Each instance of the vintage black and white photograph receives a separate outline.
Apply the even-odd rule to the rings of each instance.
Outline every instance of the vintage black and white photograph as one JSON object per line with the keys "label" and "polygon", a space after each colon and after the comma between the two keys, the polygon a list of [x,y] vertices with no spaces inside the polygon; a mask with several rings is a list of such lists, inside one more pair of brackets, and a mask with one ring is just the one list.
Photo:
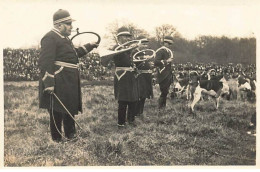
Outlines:
{"label": "vintage black and white photograph", "polygon": [[76,1],[68,0],[0,0],[2,38],[1,43],[2,48],[3,94],[3,144],[3,167],[141,167],[185,167],[196,166],[205,167],[216,166],[257,168],[257,136],[256,121],[257,108],[256,104],[257,70],[257,33],[259,20],[257,18],[260,5],[260,1],[232,0],[182,0],[80,0]]}

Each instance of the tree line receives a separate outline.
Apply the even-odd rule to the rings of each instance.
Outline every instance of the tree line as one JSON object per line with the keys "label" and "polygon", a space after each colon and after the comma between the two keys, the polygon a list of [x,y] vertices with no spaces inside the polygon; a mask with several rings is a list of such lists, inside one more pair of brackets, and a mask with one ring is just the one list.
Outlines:
{"label": "tree line", "polygon": [[[151,35],[146,31],[137,27],[134,23],[124,23],[124,26],[128,28],[133,36],[134,39],[141,35],[146,36],[149,40],[149,47],[155,50],[161,46],[163,41],[164,36],[169,35],[174,38],[174,43],[171,48],[174,51],[175,63],[185,63],[189,62],[194,63],[213,63],[220,64],[231,63],[238,64],[236,63],[247,64],[256,64],[256,38],[254,37],[241,38],[239,37],[232,38],[225,36],[218,37],[216,36],[200,36],[193,40],[188,40],[183,37],[177,30],[173,25],[168,24],[164,24],[155,28],[155,34]],[[107,29],[110,34],[105,37],[111,39],[117,44],[116,36],[116,32],[119,27],[118,21],[115,21],[108,26]]]}

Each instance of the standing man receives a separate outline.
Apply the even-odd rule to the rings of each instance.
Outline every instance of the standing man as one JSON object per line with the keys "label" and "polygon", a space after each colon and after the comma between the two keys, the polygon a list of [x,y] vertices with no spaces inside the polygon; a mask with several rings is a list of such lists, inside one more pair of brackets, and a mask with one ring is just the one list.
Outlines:
{"label": "standing man", "polygon": [[157,67],[157,78],[159,85],[161,93],[159,100],[159,109],[167,107],[166,106],[166,101],[170,86],[172,82],[173,78],[171,66],[173,58],[173,53],[169,48],[173,43],[173,39],[171,36],[168,36],[164,37],[164,46],[156,50],[156,58],[155,56],[154,66]]}
{"label": "standing man", "polygon": [[[80,81],[78,65],[79,61],[78,58],[83,56],[91,51],[91,50],[99,45],[94,44],[86,44],[78,48],[74,47],[71,41],[68,37],[71,33],[73,20],[68,11],[60,9],[53,14],[53,22],[54,28],[46,34],[41,40],[41,49],[39,61],[40,74],[39,87],[39,97],[40,101],[39,106],[42,108],[48,109],[50,116],[50,126],[52,139],[58,142],[62,140],[61,129],[62,120],[66,139],[72,139],[75,134],[75,121],[69,114],[70,114],[74,117],[79,111],[82,112],[82,105]],[[69,112],[68,113],[54,95],[54,92]]]}
{"label": "standing man", "polygon": [[137,81],[138,85],[138,90],[139,98],[136,107],[136,116],[142,116],[145,103],[145,101],[148,97],[148,99],[153,98],[153,94],[152,77],[152,68],[151,59],[153,59],[154,58],[146,59],[145,55],[146,56],[148,56],[147,51],[144,50],[146,50],[148,46],[148,42],[149,42],[147,38],[143,36],[139,36],[137,39],[137,40],[141,40],[141,44],[140,47],[135,50],[133,54],[133,55],[137,54],[135,55],[133,60],[138,71]]}
{"label": "standing man", "polygon": [[[137,86],[136,73],[131,55],[132,51],[138,46],[136,45],[128,46],[123,46],[121,51],[123,51],[120,53],[115,55],[113,58],[115,64],[116,70],[115,68],[114,83],[114,92],[115,98],[118,102],[118,127],[121,128],[125,126],[126,122],[126,111],[127,113],[127,120],[129,124],[135,126],[135,107],[136,103],[138,100],[138,93]],[[120,45],[124,44],[132,39],[132,36],[129,31],[126,27],[122,27],[118,29],[117,34],[118,45],[113,48],[115,49]]]}

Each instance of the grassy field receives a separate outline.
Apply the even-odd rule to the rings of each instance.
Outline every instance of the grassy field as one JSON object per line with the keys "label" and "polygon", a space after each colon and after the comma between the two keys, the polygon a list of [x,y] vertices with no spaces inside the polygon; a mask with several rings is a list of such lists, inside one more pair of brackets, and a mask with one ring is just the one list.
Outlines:
{"label": "grassy field", "polygon": [[137,126],[135,127],[128,126],[122,130],[118,130],[117,125],[117,103],[114,99],[113,92],[113,87],[111,83],[91,84],[84,81],[82,85],[84,113],[76,116],[76,120],[83,128],[77,140],[58,143],[52,141],[50,136],[49,121],[49,116],[47,111],[38,108],[38,82],[4,82],[4,122],[4,138],[4,166],[11,166],[127,166],[166,166],[189,165],[256,165],[256,137],[247,134],[247,129],[251,116],[256,110],[255,104],[251,104],[247,102],[221,100],[219,110],[214,110],[214,105],[213,101],[200,101],[195,108],[197,115],[195,118],[190,114],[187,108],[187,103],[184,99],[172,100],[168,99],[167,106],[163,113],[158,113],[157,106],[158,94],[159,96],[158,86],[155,86],[154,91],[155,97],[146,102],[143,118],[136,118]]}

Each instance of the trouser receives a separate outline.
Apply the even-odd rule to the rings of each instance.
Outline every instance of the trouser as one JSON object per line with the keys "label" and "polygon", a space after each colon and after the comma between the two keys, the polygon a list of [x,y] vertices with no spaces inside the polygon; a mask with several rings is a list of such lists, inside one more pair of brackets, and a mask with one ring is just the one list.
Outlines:
{"label": "trouser", "polygon": [[[53,114],[50,110],[49,112],[50,116],[50,126],[52,139],[55,141],[57,141],[61,140],[61,132],[62,134],[61,127],[63,121],[63,126],[65,135],[68,139],[73,138],[75,133],[76,133],[75,125],[75,121],[73,120],[69,114],[59,112],[55,111],[53,111]],[[72,115],[74,119],[74,117],[76,115]]]}
{"label": "trouser", "polygon": [[136,102],[120,101],[118,101],[118,124],[120,125],[124,125],[126,121],[126,111],[127,113],[127,120],[129,123],[134,122],[135,118],[135,110]]}
{"label": "trouser", "polygon": [[136,115],[144,114],[143,113],[143,111],[146,98],[141,98],[136,104]]}
{"label": "trouser", "polygon": [[166,102],[167,96],[169,92],[170,84],[171,86],[172,81],[171,77],[168,77],[165,79],[160,83],[159,84],[160,89],[161,93],[159,99],[159,109],[162,108],[166,107]]}

